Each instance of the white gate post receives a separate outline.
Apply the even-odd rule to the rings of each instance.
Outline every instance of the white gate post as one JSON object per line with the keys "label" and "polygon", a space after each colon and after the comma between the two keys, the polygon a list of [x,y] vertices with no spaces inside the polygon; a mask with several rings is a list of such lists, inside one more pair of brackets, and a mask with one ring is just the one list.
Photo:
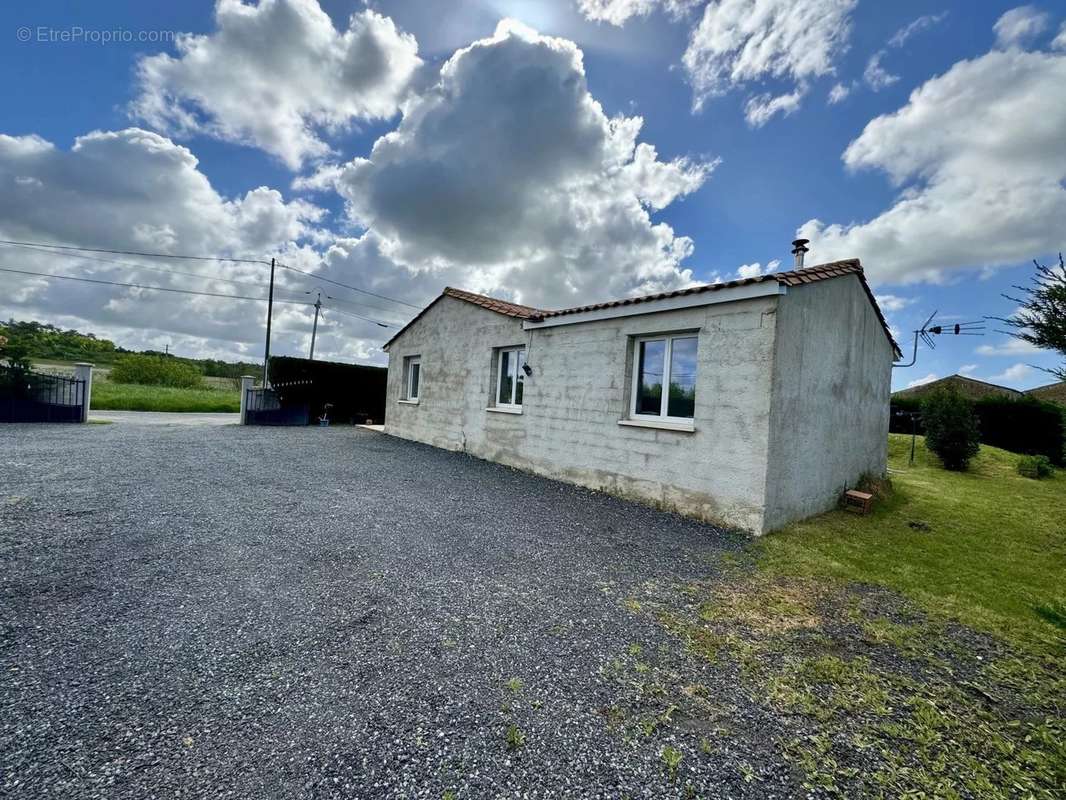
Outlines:
{"label": "white gate post", "polygon": [[80,422],[85,423],[88,419],[88,415],[90,408],[92,381],[93,364],[88,362],[76,362],[74,366],[74,379],[80,381],[84,381],[84,388],[82,398],[82,409]]}
{"label": "white gate post", "polygon": [[246,375],[241,377],[240,414],[240,425],[246,425],[247,401],[248,393],[254,386],[255,377]]}

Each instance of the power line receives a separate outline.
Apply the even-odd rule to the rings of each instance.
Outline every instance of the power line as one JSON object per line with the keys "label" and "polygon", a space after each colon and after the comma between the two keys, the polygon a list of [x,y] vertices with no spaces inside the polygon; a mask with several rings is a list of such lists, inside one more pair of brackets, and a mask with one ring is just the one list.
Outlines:
{"label": "power line", "polygon": [[370,322],[384,328],[394,327],[393,326],[382,322],[334,307],[324,306],[323,308],[328,309],[329,311],[338,313],[353,317]]}
{"label": "power line", "polygon": [[[266,298],[182,289],[144,285],[144,284],[109,281],[100,279],[36,272],[11,268],[0,267],[0,271],[37,277],[78,281],[91,283],[174,293],[197,295],[242,300],[266,302]],[[300,305],[313,305],[311,302],[301,301],[279,300],[278,302]]]}
{"label": "power line", "polygon": [[[268,302],[268,298],[239,295],[144,285],[144,284],[120,282],[75,276],[36,272],[4,267],[0,267],[0,272],[4,272],[39,277],[77,281],[98,284],[165,292],[250,301]],[[370,322],[384,328],[391,328],[395,325],[386,323],[339,309],[334,308],[330,310]],[[274,301],[293,305],[314,306],[312,302],[276,299]]]}
{"label": "power line", "polygon": [[[239,263],[259,264],[269,266],[271,262],[260,259],[253,259],[218,256],[210,256],[139,251],[85,247],[0,239],[0,244],[5,244],[57,250],[89,252],[146,257],[203,261],[224,261]],[[418,309],[420,306],[347,284],[304,270],[284,264],[279,261],[276,266],[354,291],[388,301]]]}
{"label": "power line", "polygon": [[[172,274],[196,278],[207,281],[225,282],[233,285],[256,288],[267,289],[267,283],[253,283],[238,281],[231,279],[170,269],[163,267],[86,255],[82,254],[72,253],[68,257],[116,265],[134,269],[143,269],[160,272],[166,274]],[[7,245],[35,251],[52,255],[57,255],[46,249],[35,245],[18,244],[6,242],[0,242]],[[295,291],[286,293],[295,295]]]}
{"label": "power line", "polygon": [[9,240],[0,240],[0,244],[20,245],[61,250],[91,252],[112,254],[200,261],[226,261],[238,263],[270,264],[260,259],[250,259],[219,256],[210,256],[188,255],[141,251],[95,248]]}
{"label": "power line", "polygon": [[278,262],[276,266],[292,271],[335,285],[354,291],[413,308],[420,309],[421,307],[407,302],[376,293],[347,284],[307,271]]}

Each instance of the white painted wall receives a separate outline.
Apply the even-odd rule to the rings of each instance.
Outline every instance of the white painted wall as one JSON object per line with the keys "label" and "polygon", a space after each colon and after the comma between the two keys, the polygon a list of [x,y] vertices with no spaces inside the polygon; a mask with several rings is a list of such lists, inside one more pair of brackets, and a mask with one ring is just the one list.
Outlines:
{"label": "white painted wall", "polygon": [[864,473],[882,477],[886,473],[892,353],[892,347],[858,277],[851,275],[792,288],[782,300],[777,318],[767,489],[766,528],[771,529],[834,508],[845,486],[852,489]]}
{"label": "white painted wall", "polygon": [[[789,289],[788,294],[526,331],[520,321],[445,295],[391,344],[385,433],[468,453],[558,479],[637,499],[699,518],[761,533],[833,506],[845,481],[851,486],[862,472],[885,472],[891,348],[857,278],[850,276]],[[632,343],[636,335],[698,331],[698,365],[694,432],[620,426],[630,407]],[[494,348],[531,343],[526,354],[534,373],[526,381],[522,415],[487,411],[494,401]],[[400,403],[403,359],[412,354],[421,356],[421,387],[418,405]]]}
{"label": "white painted wall", "polygon": [[[520,322],[446,295],[391,344],[385,432],[526,469],[547,476],[638,499],[705,519],[761,532],[770,406],[769,400],[776,296],[525,332]],[[695,431],[689,433],[618,425],[629,409],[631,343],[634,336],[688,330],[699,331]],[[487,412],[493,393],[493,348],[529,342],[528,359],[535,373],[526,380],[522,415]],[[404,356],[421,355],[422,387],[419,405],[399,404]]]}

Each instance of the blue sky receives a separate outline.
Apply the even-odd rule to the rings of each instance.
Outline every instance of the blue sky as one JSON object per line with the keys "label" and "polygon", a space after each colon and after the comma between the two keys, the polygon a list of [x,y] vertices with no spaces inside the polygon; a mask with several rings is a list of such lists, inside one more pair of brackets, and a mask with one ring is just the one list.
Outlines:
{"label": "blue sky", "polygon": [[[550,3],[510,0],[456,3],[267,0],[218,10],[211,3],[49,2],[0,10],[3,121],[0,125],[0,181],[10,184],[0,205],[0,238],[130,249],[273,255],[332,278],[419,306],[449,283],[549,307],[738,276],[789,264],[789,242],[801,230],[813,240],[809,262],[859,256],[906,350],[911,330],[936,309],[945,322],[1009,314],[1014,306],[1001,295],[1032,275],[1031,258],[1049,261],[1064,244],[1066,156],[1060,79],[1066,74],[1065,14],[1055,5],[978,2],[854,2],[850,0],[672,0],[586,0]],[[43,319],[111,335],[130,347],[169,344],[181,352],[237,357],[259,352],[260,306],[0,274],[0,315]],[[912,368],[895,370],[894,387],[958,371],[1023,389],[1049,382],[1055,355],[1025,351],[991,325],[985,338],[944,338]],[[6,248],[0,265],[178,287],[237,290],[214,279],[261,284],[260,267],[200,266],[204,280]],[[387,332],[342,311],[400,323],[411,307],[339,290],[318,350],[335,359],[380,361]],[[282,310],[275,351],[302,353],[310,332],[309,310],[294,304]],[[200,36],[185,55],[174,43],[137,40],[156,30]],[[297,300],[315,284],[289,273],[282,285]],[[107,32],[131,32],[134,42],[84,41]],[[636,137],[619,134],[617,120],[643,120]],[[311,22],[295,34],[282,11]],[[327,64],[340,51],[344,80]],[[776,97],[785,109],[770,115],[764,107]]]}

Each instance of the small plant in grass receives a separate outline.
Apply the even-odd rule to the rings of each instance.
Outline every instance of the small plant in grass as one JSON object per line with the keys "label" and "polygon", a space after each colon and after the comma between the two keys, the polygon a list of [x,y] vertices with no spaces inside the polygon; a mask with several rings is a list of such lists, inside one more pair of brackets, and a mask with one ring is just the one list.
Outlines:
{"label": "small plant in grass", "polygon": [[1048,478],[1054,475],[1054,468],[1049,458],[1044,455],[1028,455],[1020,458],[1018,462],[1017,470],[1019,474],[1025,477],[1038,480]]}
{"label": "small plant in grass", "polygon": [[519,677],[512,677],[507,681],[506,686],[511,692],[516,694],[522,690],[524,683]]}
{"label": "small plant in grass", "polygon": [[661,759],[671,779],[676,780],[678,769],[683,758],[683,754],[677,749],[667,744],[663,749],[661,753]]}
{"label": "small plant in grass", "polygon": [[511,723],[506,730],[505,739],[508,751],[515,751],[519,749],[525,744],[526,736],[516,725]]}
{"label": "small plant in grass", "polygon": [[945,469],[953,471],[965,471],[973,457],[979,452],[979,432],[972,402],[952,390],[940,390],[923,399],[921,406],[922,422],[926,432],[926,447],[939,457]]}
{"label": "small plant in grass", "polygon": [[442,795],[442,800],[457,800],[457,795],[453,790],[449,789],[444,791]]}

